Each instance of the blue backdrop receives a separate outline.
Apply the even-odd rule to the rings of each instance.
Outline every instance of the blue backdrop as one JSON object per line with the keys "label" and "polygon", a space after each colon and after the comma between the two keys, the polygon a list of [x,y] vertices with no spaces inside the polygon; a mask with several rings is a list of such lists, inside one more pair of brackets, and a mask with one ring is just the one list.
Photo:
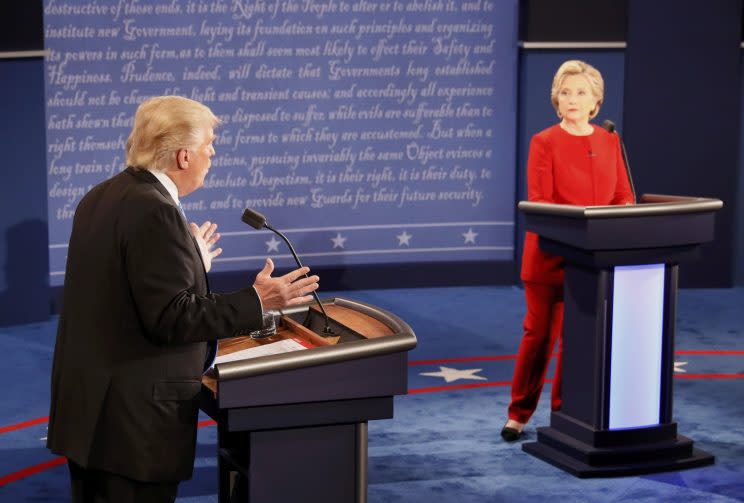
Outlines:
{"label": "blue backdrop", "polygon": [[207,103],[221,119],[215,157],[204,188],[183,200],[189,220],[219,222],[225,251],[215,264],[214,272],[254,268],[267,256],[290,261],[285,245],[267,233],[247,230],[238,217],[247,206],[266,214],[273,226],[285,230],[309,265],[329,265],[513,259],[514,235],[517,55],[516,35],[517,1],[304,1],[224,2],[114,0],[83,5],[71,0],[45,1],[45,38],[51,53],[47,61],[47,108],[50,269],[52,285],[61,285],[73,212],[82,195],[93,185],[122,170],[125,164],[123,150],[137,104],[151,95],[178,94]]}

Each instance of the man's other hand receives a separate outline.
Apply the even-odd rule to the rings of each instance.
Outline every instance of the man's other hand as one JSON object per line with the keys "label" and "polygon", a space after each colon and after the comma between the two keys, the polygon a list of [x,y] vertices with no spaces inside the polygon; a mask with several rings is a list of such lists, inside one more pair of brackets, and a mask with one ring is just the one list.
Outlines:
{"label": "man's other hand", "polygon": [[206,272],[210,272],[212,260],[223,252],[222,248],[213,249],[214,245],[220,238],[220,234],[216,232],[217,225],[206,220],[200,227],[195,222],[190,223],[190,230],[197,242]]}
{"label": "man's other hand", "polygon": [[259,272],[253,285],[259,295],[264,309],[271,310],[312,301],[311,293],[318,288],[319,277],[315,275],[306,278],[303,276],[309,272],[309,267],[298,268],[280,277],[271,277],[274,267],[273,260],[267,258],[264,268]]}

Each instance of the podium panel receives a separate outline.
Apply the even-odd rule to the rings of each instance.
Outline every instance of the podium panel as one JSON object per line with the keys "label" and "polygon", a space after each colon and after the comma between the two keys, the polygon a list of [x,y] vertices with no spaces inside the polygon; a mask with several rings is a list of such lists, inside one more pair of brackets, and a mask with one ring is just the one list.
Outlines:
{"label": "podium panel", "polygon": [[[363,303],[343,298],[323,300],[333,334],[324,337],[325,320],[317,308],[310,304],[278,312],[277,334],[263,339],[239,337],[220,341],[217,364],[202,380],[201,407],[218,425],[219,502],[282,503],[289,501],[318,502],[338,501],[367,502],[367,421],[393,418],[393,396],[407,394],[407,352],[417,344],[416,337],[408,325],[393,314]],[[225,356],[237,359],[219,363]]]}
{"label": "podium panel", "polygon": [[619,266],[614,268],[613,277],[611,340],[609,422],[608,426],[610,430],[625,428],[653,426],[660,423],[660,417],[663,332],[663,312],[665,268],[664,263],[651,265]]}
{"label": "podium panel", "polygon": [[549,427],[538,428],[537,441],[523,444],[525,451],[580,477],[597,477],[639,474],[701,466],[715,462],[713,456],[693,447],[693,441],[679,434],[672,418],[675,325],[679,263],[697,258],[701,243],[713,240],[714,214],[723,205],[720,200],[677,196],[645,195],[640,204],[628,206],[583,207],[521,201],[519,208],[525,215],[525,229],[539,234],[539,248],[565,258],[562,409],[552,413]]}

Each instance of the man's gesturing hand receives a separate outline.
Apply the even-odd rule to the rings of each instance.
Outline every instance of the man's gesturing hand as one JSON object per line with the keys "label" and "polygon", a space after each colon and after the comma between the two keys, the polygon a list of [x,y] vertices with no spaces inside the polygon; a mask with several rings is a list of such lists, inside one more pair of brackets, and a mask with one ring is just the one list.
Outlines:
{"label": "man's gesturing hand", "polygon": [[254,286],[265,310],[280,309],[284,307],[312,301],[311,293],[318,288],[319,277],[315,275],[305,278],[304,276],[309,270],[308,266],[296,269],[280,277],[271,277],[274,267],[273,261],[267,257],[264,268],[257,274]]}
{"label": "man's gesturing hand", "polygon": [[189,226],[192,234],[196,240],[200,251],[206,272],[210,271],[213,259],[222,253],[222,248],[213,249],[214,245],[220,238],[220,234],[216,232],[217,224],[206,221],[200,226],[193,222]]}

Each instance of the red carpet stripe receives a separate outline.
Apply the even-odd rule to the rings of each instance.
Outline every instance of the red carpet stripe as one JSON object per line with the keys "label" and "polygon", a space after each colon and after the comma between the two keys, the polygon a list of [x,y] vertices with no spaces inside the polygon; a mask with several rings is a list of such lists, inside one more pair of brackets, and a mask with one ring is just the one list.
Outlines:
{"label": "red carpet stripe", "polygon": [[683,374],[675,374],[673,378],[682,379],[744,379],[744,374]]}
{"label": "red carpet stripe", "polygon": [[[418,388],[408,389],[408,395],[427,393],[440,392],[464,389],[482,388],[489,387],[510,386],[512,381],[493,381],[495,382],[475,383]],[[744,374],[675,374],[673,378],[684,379],[744,379]],[[553,379],[546,379],[545,384],[552,383]]]}
{"label": "red carpet stripe", "polygon": [[58,457],[42,463],[28,467],[0,478],[0,487],[43,471],[66,463],[66,457]]}
{"label": "red carpet stripe", "polygon": [[[511,386],[511,381],[494,381],[496,382],[473,383],[454,385],[450,385],[431,387],[408,389],[408,395],[416,394],[438,392],[464,389],[481,388],[488,387],[507,386]],[[553,379],[546,379],[545,383],[551,383]]]}
{"label": "red carpet stripe", "polygon": [[[408,366],[433,365],[444,363],[463,363],[483,361],[497,361],[512,360],[516,359],[516,355],[494,355],[492,356],[470,357],[424,360],[417,360],[408,362]],[[709,355],[732,356],[744,355],[744,350],[677,350],[674,354],[683,355]],[[735,379],[742,378],[742,374],[676,374],[675,377],[685,379]],[[39,424],[48,422],[48,416],[46,416],[11,425],[0,427],[0,434],[22,429]],[[199,427],[215,425],[214,420],[207,420],[199,423]],[[445,391],[449,389],[458,389],[444,386],[431,388],[433,390]],[[501,384],[496,383],[487,385],[494,386],[500,386]],[[482,385],[470,387],[484,387]],[[414,394],[411,389],[409,393]]]}
{"label": "red carpet stripe", "polygon": [[744,350],[679,350],[674,352],[675,354],[682,355],[744,355]]}
{"label": "red carpet stripe", "polygon": [[[0,478],[0,487],[43,471],[66,463],[66,457],[59,457],[28,467],[4,476]],[[511,385],[511,381],[493,381],[493,382],[461,384],[408,389],[408,394],[413,395],[418,394],[490,387],[505,387]],[[677,374],[673,377],[680,379],[744,379],[744,374]],[[0,428],[0,432],[11,431],[46,422],[49,417],[44,417]],[[198,421],[198,428],[212,426],[216,424],[213,419]],[[552,383],[552,379],[546,379],[545,383]],[[490,359],[497,359],[494,357],[483,357]],[[474,359],[465,359],[469,361],[478,361]],[[507,359],[507,357],[498,359]]]}
{"label": "red carpet stripe", "polygon": [[[409,361],[408,366],[427,365],[434,365],[442,363],[462,363],[484,361],[492,361],[515,360],[518,355],[498,355],[494,356],[482,356],[455,358]],[[744,350],[679,350],[674,353],[680,355],[702,355],[731,356],[744,355]],[[556,357],[558,353],[554,353],[550,357]]]}
{"label": "red carpet stripe", "polygon": [[[66,463],[66,457],[59,457],[42,463],[28,467],[5,476],[0,477],[0,487],[43,471]],[[215,425],[215,420],[207,420],[199,421],[197,426],[200,428]],[[33,421],[41,422],[38,419]],[[41,419],[49,419],[47,418],[38,418]]]}
{"label": "red carpet stripe", "polygon": [[46,417],[42,417],[11,425],[3,427],[0,427],[0,434],[25,428],[35,425],[45,423],[49,420],[48,416],[44,416]]}
{"label": "red carpet stripe", "polygon": [[516,359],[516,355],[505,355],[501,356],[492,356],[472,357],[454,358],[430,360],[423,360],[409,361],[408,366],[427,365],[432,365],[442,363],[460,363],[482,361],[495,361],[512,360]]}

